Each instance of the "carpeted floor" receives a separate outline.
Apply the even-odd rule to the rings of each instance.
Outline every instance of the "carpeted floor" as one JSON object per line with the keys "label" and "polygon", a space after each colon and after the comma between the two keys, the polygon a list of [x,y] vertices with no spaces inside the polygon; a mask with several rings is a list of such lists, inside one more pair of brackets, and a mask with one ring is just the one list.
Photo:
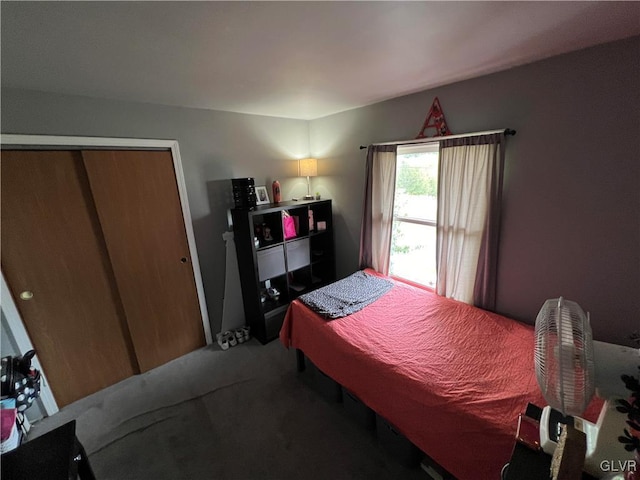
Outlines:
{"label": "carpeted floor", "polygon": [[101,480],[116,479],[261,479],[426,479],[427,475],[418,468],[410,469],[399,464],[378,445],[374,433],[363,428],[348,417],[341,403],[328,402],[299,378],[295,368],[295,352],[285,350],[277,340],[263,347],[254,339],[223,352],[216,346],[206,347],[144,374],[131,378],[63,408],[59,413],[34,424],[31,436],[37,436],[72,419],[77,419],[77,435],[85,447],[97,478]]}

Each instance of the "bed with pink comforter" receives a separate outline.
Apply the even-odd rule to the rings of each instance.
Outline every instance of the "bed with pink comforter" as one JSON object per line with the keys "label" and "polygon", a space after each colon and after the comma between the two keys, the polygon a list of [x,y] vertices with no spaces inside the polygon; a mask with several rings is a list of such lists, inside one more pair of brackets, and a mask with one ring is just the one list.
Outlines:
{"label": "bed with pink comforter", "polygon": [[396,426],[400,432],[440,465],[461,480],[499,479],[502,466],[509,460],[513,445],[518,416],[525,410],[528,402],[546,405],[536,381],[533,358],[534,334],[533,327],[475,307],[439,296],[428,290],[390,279],[395,284],[390,291],[360,311],[342,318],[327,320],[315,313],[298,300],[291,303],[280,333],[280,340],[285,346],[300,349],[319,368],[357,396],[375,412]]}

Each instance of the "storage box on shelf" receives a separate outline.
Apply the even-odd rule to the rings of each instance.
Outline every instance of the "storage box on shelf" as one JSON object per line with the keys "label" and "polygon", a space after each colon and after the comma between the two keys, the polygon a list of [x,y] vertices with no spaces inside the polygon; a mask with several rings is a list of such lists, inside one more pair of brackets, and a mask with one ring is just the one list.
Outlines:
{"label": "storage box on shelf", "polygon": [[423,455],[421,451],[409,440],[404,435],[399,432],[397,428],[381,416],[376,414],[376,434],[380,445],[387,451],[400,463],[409,467],[413,467],[418,465]]}
{"label": "storage box on shelf", "polygon": [[311,362],[307,360],[308,362],[307,367],[310,371],[313,377],[312,383],[315,390],[327,400],[333,402],[342,402],[342,390],[340,385]]}
{"label": "storage box on shelf", "polygon": [[335,262],[331,200],[283,202],[246,209],[241,208],[231,209],[246,321],[251,326],[253,335],[264,344],[277,337],[289,303],[300,295],[335,280]]}
{"label": "storage box on shelf", "polygon": [[323,372],[300,350],[296,350],[297,364],[297,368],[301,378],[304,382],[328,401],[331,402],[341,402],[343,398],[342,389],[341,385]]}
{"label": "storage box on shelf", "polygon": [[341,402],[349,418],[376,435],[379,445],[392,457],[398,462],[408,467],[415,467],[419,465],[433,478],[440,478],[444,480],[451,480],[455,478],[426,455],[407,438],[391,423],[376,413],[352,392],[338,383],[319,369],[305,354],[302,350],[296,348],[296,365],[299,377],[302,381],[330,402]]}
{"label": "storage box on shelf", "polygon": [[375,419],[375,412],[362,402],[356,395],[342,386],[342,396],[345,410],[346,410],[350,418],[363,427],[369,430],[374,430],[376,422]]}

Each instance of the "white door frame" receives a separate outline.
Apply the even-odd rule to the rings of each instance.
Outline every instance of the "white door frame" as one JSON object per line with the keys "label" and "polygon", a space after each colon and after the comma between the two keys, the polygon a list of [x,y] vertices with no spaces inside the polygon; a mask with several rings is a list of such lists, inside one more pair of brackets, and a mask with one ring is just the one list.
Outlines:
{"label": "white door frame", "polygon": [[[178,142],[174,140],[92,137],[7,134],[1,134],[0,139],[3,148],[24,149],[43,149],[52,148],[59,149],[64,148],[77,150],[84,149],[167,149],[171,150],[174,168],[182,210],[192,266],[206,342],[208,345],[213,343],[212,335],[205,298],[199,261],[196,246]],[[1,277],[2,299],[2,310],[7,320],[10,331],[16,341],[21,352],[25,352],[34,348],[11,295],[3,273]],[[41,399],[47,415],[51,415],[59,410],[47,381],[43,383],[41,390]],[[36,355],[34,359],[34,365],[44,374]]]}

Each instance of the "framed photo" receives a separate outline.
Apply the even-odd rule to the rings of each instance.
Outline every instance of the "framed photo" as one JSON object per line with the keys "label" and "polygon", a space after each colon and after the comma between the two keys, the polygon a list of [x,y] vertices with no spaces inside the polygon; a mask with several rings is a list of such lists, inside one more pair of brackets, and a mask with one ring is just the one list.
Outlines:
{"label": "framed photo", "polygon": [[256,198],[257,199],[256,204],[259,205],[269,204],[271,203],[269,197],[268,191],[266,187],[267,186],[258,186],[255,188]]}

